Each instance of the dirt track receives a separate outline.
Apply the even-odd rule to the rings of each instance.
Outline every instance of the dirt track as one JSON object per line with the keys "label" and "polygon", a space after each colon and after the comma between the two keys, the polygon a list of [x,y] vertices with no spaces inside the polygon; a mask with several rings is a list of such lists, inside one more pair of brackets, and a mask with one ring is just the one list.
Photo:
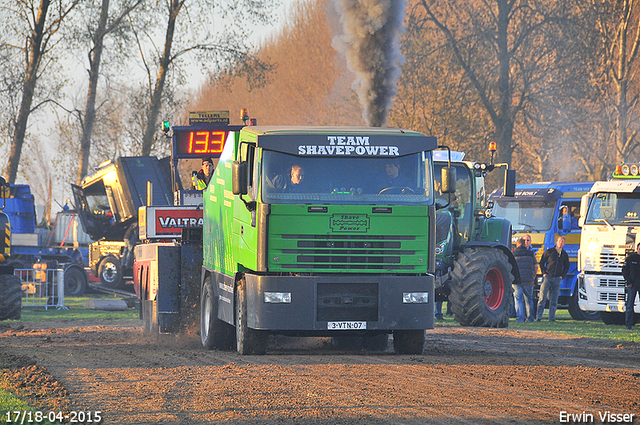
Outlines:
{"label": "dirt track", "polygon": [[[592,414],[596,423],[600,423],[598,413],[635,414],[633,423],[640,423],[640,348],[638,344],[568,338],[543,332],[452,327],[439,327],[427,333],[427,348],[423,356],[401,356],[393,354],[391,346],[383,353],[341,352],[331,348],[326,339],[272,338],[266,356],[240,356],[235,353],[202,351],[196,338],[151,340],[142,336],[141,322],[55,323],[58,328],[32,323],[0,329],[0,353],[11,356],[15,363],[27,364],[31,358],[38,367],[14,369],[15,379],[32,379],[45,395],[35,395],[58,408],[102,412],[105,424],[207,424],[211,423],[306,424],[454,424],[561,423],[561,414]],[[46,378],[42,366],[65,388]]]}

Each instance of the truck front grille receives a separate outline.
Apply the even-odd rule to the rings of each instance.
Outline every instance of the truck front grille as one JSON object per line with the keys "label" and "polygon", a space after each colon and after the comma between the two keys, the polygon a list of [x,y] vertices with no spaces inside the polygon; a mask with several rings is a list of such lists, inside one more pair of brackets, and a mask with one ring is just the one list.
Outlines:
{"label": "truck front grille", "polygon": [[626,298],[625,293],[607,292],[598,292],[598,301],[607,302],[613,302],[626,301]]}
{"label": "truck front grille", "polygon": [[625,286],[625,281],[620,279],[613,278],[609,278],[601,277],[598,282],[598,287],[607,288],[624,288]]}
{"label": "truck front grille", "polygon": [[317,308],[316,312],[318,321],[378,321],[378,285],[375,283],[351,283],[347,284],[327,283],[318,283],[317,288]]}
{"label": "truck front grille", "polygon": [[624,262],[624,255],[619,255],[612,253],[601,253],[599,258],[599,262],[598,266],[602,269],[610,269],[620,270]]}
{"label": "truck front grille", "polygon": [[415,270],[415,265],[403,263],[403,258],[411,258],[416,255],[416,250],[406,245],[415,245],[416,238],[412,236],[383,236],[361,235],[295,235],[287,234],[282,236],[283,240],[288,240],[294,243],[285,242],[288,247],[280,251],[288,261],[282,264],[283,268],[326,270],[336,269],[347,270]]}

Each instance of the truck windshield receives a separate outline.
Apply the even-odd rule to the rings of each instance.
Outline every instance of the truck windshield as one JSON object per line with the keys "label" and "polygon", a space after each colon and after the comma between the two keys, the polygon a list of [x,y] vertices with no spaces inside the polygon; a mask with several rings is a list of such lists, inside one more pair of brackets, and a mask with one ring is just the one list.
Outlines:
{"label": "truck windshield", "polygon": [[640,223],[640,194],[636,193],[598,193],[593,198],[589,206],[589,209],[585,220],[585,224],[596,224],[607,223],[611,225],[633,223]]}
{"label": "truck windshield", "polygon": [[344,157],[337,158],[301,157],[283,153],[264,150],[262,160],[262,200],[267,203],[303,203],[358,204],[431,205],[433,196],[430,153],[426,152],[418,153],[396,158]]}
{"label": "truck windshield", "polygon": [[492,209],[492,214],[497,217],[503,217],[510,221],[514,231],[548,231],[552,225],[557,202],[534,201],[526,200],[518,201],[513,199],[509,200],[503,199],[494,200],[494,205]]}

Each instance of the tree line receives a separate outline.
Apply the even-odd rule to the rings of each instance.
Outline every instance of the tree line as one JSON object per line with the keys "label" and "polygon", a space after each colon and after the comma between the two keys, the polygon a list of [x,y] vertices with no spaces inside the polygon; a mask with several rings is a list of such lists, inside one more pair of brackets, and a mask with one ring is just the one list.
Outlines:
{"label": "tree line", "polygon": [[[3,152],[3,176],[13,184],[20,173],[40,195],[46,192],[46,177],[55,177],[67,183],[78,182],[97,164],[121,155],[167,154],[168,148],[163,138],[157,138],[160,119],[177,113],[184,102],[179,90],[186,85],[186,67],[197,63],[205,72],[255,62],[251,47],[247,42],[247,29],[251,24],[268,22],[276,2],[261,0],[5,0],[0,6],[3,24],[0,28],[0,145]],[[43,135],[40,123],[55,120],[54,128]],[[53,152],[53,161],[47,161],[46,148]]]}
{"label": "tree line", "polygon": [[[3,172],[9,182],[29,173],[42,159],[43,146],[54,146],[54,162],[37,170],[70,182],[79,180],[97,163],[123,155],[167,155],[169,145],[158,135],[159,121],[169,117],[173,124],[185,124],[188,110],[230,110],[236,124],[241,120],[234,115],[245,106],[261,125],[364,125],[362,111],[344,55],[334,48],[342,26],[333,0],[302,0],[294,5],[283,29],[254,49],[246,43],[246,32],[254,23],[272,20],[273,1],[258,0],[7,0],[0,7],[4,25],[0,29],[0,146],[6,154]],[[517,168],[520,181],[606,179],[618,162],[639,160],[638,49],[640,45],[639,6],[637,0],[406,0],[405,30],[400,41],[403,60],[397,93],[388,112],[387,125],[421,131],[476,160],[488,160],[486,149],[491,140],[498,143],[497,160]],[[195,93],[184,93],[188,64],[198,63],[210,79]],[[82,64],[81,90],[69,94],[71,64]],[[36,122],[54,116],[57,124],[49,134],[37,133]],[[225,16],[235,23],[217,32],[210,25]]]}
{"label": "tree line", "polygon": [[[492,141],[498,142],[497,160],[518,168],[518,181],[598,180],[607,178],[617,163],[640,160],[638,133],[640,113],[638,99],[640,85],[638,56],[640,7],[636,0],[611,1],[603,0],[415,0],[408,1],[405,20],[406,30],[401,40],[404,59],[398,92],[390,109],[387,125],[417,130],[439,138],[440,142],[467,153],[467,159],[488,161],[487,145]],[[264,124],[332,124],[363,125],[360,106],[352,88],[353,77],[346,68],[345,59],[331,46],[340,31],[339,20],[331,1],[309,0],[294,8],[288,27],[261,46],[257,56],[274,64],[266,82],[260,87],[248,86],[231,68],[215,75],[190,104],[189,109],[236,109],[247,105]]]}

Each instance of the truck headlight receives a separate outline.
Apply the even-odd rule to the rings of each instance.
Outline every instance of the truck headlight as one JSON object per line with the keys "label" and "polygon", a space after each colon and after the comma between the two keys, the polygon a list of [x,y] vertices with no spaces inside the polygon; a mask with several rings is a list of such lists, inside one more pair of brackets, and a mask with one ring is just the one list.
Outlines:
{"label": "truck headlight", "polygon": [[291,292],[264,292],[264,303],[291,303]]}
{"label": "truck headlight", "polygon": [[403,303],[412,304],[424,303],[428,303],[428,292],[406,292],[408,293],[403,293]]}

